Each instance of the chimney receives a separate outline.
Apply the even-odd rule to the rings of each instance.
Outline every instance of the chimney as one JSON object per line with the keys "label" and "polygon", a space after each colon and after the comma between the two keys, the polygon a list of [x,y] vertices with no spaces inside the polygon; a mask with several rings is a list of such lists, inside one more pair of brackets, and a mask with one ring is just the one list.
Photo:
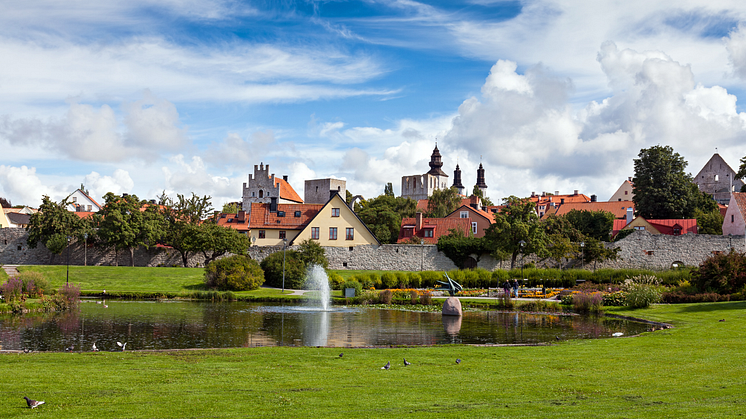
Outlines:
{"label": "chimney", "polygon": [[531,192],[531,197],[535,197],[536,195],[534,191]]}
{"label": "chimney", "polygon": [[592,194],[590,198],[591,200],[591,202],[597,202],[597,196],[594,194]]}
{"label": "chimney", "polygon": [[626,224],[624,225],[627,225],[631,223],[633,219],[633,209],[630,207],[627,208],[626,217]]}
{"label": "chimney", "polygon": [[423,216],[422,212],[417,212],[415,216],[416,222],[415,232],[421,230],[423,223]]}
{"label": "chimney", "polygon": [[565,202],[565,198],[561,198],[561,202],[559,203],[564,204]]}
{"label": "chimney", "polygon": [[277,210],[277,197],[271,197],[270,208],[270,212],[276,212]]}
{"label": "chimney", "polygon": [[150,204],[156,204],[156,200],[154,199],[150,199]]}
{"label": "chimney", "polygon": [[574,190],[574,195],[579,195],[579,190]]}
{"label": "chimney", "polygon": [[241,210],[242,211],[238,211],[237,218],[239,221],[244,222],[245,220],[245,215],[246,215],[245,211]]}
{"label": "chimney", "polygon": [[559,191],[555,191],[555,195],[559,195]]}
{"label": "chimney", "polygon": [[283,175],[283,179],[286,183],[288,180],[288,175]]}
{"label": "chimney", "polygon": [[628,177],[628,181],[631,182],[632,182],[632,177]]}

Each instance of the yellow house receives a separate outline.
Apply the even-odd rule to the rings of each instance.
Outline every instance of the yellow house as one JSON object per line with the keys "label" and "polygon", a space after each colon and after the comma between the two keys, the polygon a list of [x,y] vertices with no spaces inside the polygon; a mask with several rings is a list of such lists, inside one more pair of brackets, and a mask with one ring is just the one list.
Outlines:
{"label": "yellow house", "polygon": [[294,238],[291,244],[297,244],[308,239],[316,241],[322,246],[337,247],[350,247],[362,245],[381,245],[378,240],[359,217],[348,207],[344,199],[339,194],[336,194],[322,207],[318,213]]}
{"label": "yellow house", "polygon": [[10,227],[10,223],[5,213],[5,211],[0,210],[0,228],[8,228]]}

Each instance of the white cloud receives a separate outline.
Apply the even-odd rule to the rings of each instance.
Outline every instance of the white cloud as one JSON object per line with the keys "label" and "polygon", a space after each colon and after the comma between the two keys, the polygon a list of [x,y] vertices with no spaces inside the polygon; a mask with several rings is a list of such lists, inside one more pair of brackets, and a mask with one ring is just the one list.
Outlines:
{"label": "white cloud", "polygon": [[41,197],[44,195],[53,195],[52,189],[48,186],[43,184],[37,175],[35,168],[26,166],[16,167],[0,165],[0,185],[4,193],[4,197],[9,200],[14,204],[37,206],[41,203]]}
{"label": "white cloud", "polygon": [[128,171],[120,169],[116,169],[111,176],[103,176],[95,171],[88,174],[84,177],[83,183],[94,199],[98,200],[100,204],[104,204],[101,200],[106,193],[111,192],[117,195],[124,193],[131,193],[135,185]]}
{"label": "white cloud", "polygon": [[127,129],[128,144],[138,148],[152,148],[164,150],[178,150],[187,143],[185,130],[178,127],[180,124],[178,112],[173,104],[166,100],[155,97],[147,88],[143,94],[143,99],[123,104],[124,124]]}
{"label": "white cloud", "polygon": [[728,36],[724,39],[726,48],[733,71],[735,75],[742,79],[746,79],[746,26],[739,24],[738,28],[730,32]]}
{"label": "white cloud", "polygon": [[239,200],[241,196],[243,176],[232,178],[211,174],[211,169],[207,167],[202,159],[198,156],[193,156],[190,161],[185,160],[184,156],[180,154],[169,158],[170,166],[163,166],[162,170],[165,181],[165,192],[170,196],[177,194],[189,195],[194,192],[197,196],[208,195],[212,197],[213,206],[220,208],[224,203]]}

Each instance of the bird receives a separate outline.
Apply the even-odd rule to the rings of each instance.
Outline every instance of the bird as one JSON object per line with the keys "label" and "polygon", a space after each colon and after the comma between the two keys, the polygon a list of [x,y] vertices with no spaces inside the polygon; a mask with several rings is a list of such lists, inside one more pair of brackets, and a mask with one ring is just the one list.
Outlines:
{"label": "bird", "polygon": [[27,348],[24,348],[23,351],[25,353],[29,353],[32,351]]}
{"label": "bird", "polygon": [[33,409],[45,403],[44,401],[38,401],[27,398],[29,397],[24,396],[25,401],[26,400],[28,407]]}
{"label": "bird", "polygon": [[70,346],[64,349],[66,350],[64,351],[71,352],[74,350],[74,345],[72,345]]}
{"label": "bird", "polygon": [[559,336],[557,336],[555,337],[557,341],[560,341],[561,340]]}
{"label": "bird", "polygon": [[406,366],[411,365],[410,361],[409,363],[404,357],[404,366]]}
{"label": "bird", "polygon": [[116,341],[118,342],[116,342],[118,346],[122,348],[122,351],[125,351],[125,349],[127,342],[126,342],[122,344],[123,343]]}
{"label": "bird", "polygon": [[339,358],[342,358],[343,357],[343,353],[340,353],[339,356]]}
{"label": "bird", "polygon": [[92,345],[92,351],[96,352],[99,351],[99,350],[96,345],[95,342]]}
{"label": "bird", "polygon": [[385,369],[386,370],[390,369],[390,360],[385,366],[381,367],[381,369]]}
{"label": "bird", "polygon": [[725,322],[726,320],[725,319],[721,319],[721,320],[718,321],[720,322]]}
{"label": "bird", "polygon": [[461,359],[459,358],[457,358],[455,362],[457,363],[455,364],[459,364],[461,363]]}
{"label": "bird", "polygon": [[623,332],[616,332],[611,335],[613,336],[618,337],[623,335]]}

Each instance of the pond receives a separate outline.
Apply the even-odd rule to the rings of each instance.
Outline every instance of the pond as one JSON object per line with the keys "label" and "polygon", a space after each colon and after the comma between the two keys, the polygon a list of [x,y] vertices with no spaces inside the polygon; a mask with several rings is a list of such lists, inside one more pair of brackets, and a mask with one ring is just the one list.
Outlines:
{"label": "pond", "polygon": [[465,312],[462,318],[443,316],[439,313],[415,312],[357,307],[333,307],[329,312],[299,305],[286,305],[234,302],[219,303],[176,301],[156,302],[108,301],[104,304],[85,300],[79,310],[35,316],[0,316],[0,350],[63,351],[72,345],[76,351],[90,351],[94,342],[101,351],[120,350],[116,342],[127,342],[126,350],[247,347],[266,346],[321,346],[340,347],[449,344],[528,344],[570,339],[609,338],[613,333],[636,334],[647,329],[647,324],[613,318],[520,313],[506,313],[491,311]]}

